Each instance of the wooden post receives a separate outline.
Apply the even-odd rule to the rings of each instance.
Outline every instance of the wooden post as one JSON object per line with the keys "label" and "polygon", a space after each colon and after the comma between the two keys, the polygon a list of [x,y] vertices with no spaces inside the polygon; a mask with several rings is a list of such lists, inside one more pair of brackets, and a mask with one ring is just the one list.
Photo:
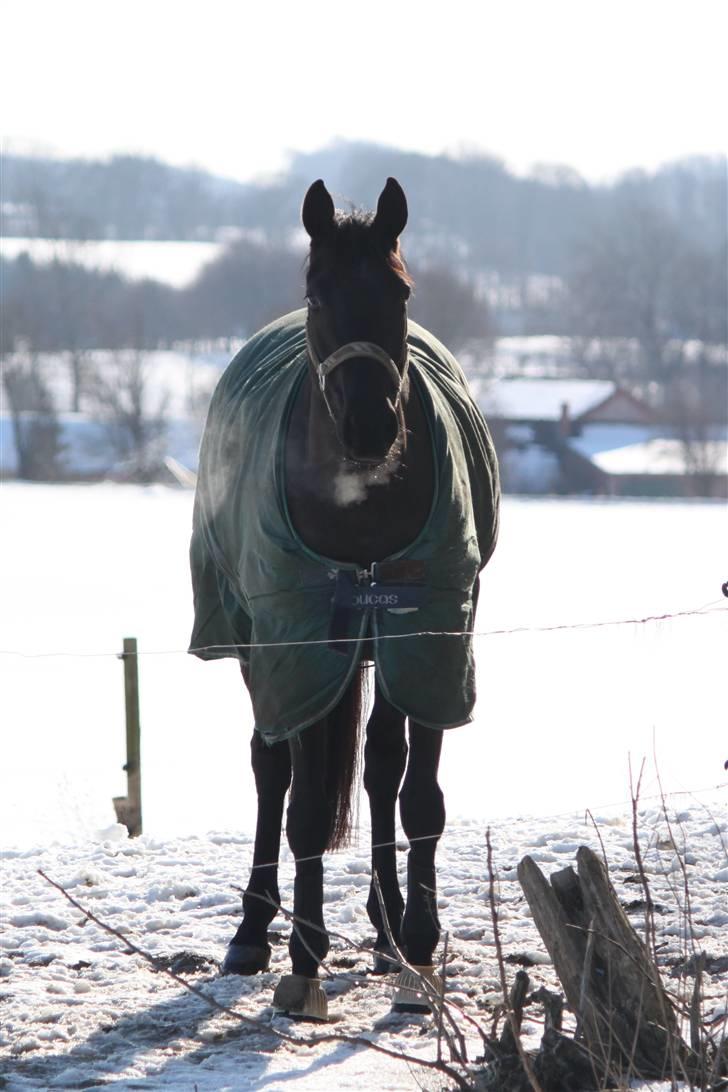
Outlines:
{"label": "wooden post", "polygon": [[127,774],[127,797],[115,797],[113,801],[118,821],[126,826],[131,837],[141,835],[142,829],[139,692],[137,643],[135,638],[123,638],[123,651],[120,657],[124,665],[124,679],[126,722],[126,763],[124,767]]}

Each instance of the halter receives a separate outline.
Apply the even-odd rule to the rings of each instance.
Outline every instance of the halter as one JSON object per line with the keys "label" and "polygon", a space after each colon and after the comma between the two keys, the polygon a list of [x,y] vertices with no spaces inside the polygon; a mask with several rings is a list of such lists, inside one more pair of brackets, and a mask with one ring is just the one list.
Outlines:
{"label": "halter", "polygon": [[338,365],[351,358],[364,356],[376,360],[385,367],[396,383],[397,391],[395,405],[399,400],[403,383],[407,372],[408,360],[408,347],[405,346],[403,369],[401,373],[392,358],[377,344],[365,341],[355,341],[344,344],[323,360],[319,360],[310,339],[308,328],[306,326],[306,343],[309,356],[314,366],[321,391],[328,408],[328,401],[326,397],[326,378]]}

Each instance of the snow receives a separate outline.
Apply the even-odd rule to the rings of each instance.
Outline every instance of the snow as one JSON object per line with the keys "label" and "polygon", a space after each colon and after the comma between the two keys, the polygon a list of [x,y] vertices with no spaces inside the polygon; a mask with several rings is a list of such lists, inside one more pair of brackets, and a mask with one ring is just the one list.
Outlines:
{"label": "snow", "polygon": [[584,424],[577,435],[569,438],[569,445],[586,457],[592,459],[602,453],[609,452],[644,444],[659,435],[659,427],[640,424],[603,422]]}
{"label": "snow", "polygon": [[562,415],[563,406],[567,405],[571,417],[576,418],[600,405],[616,391],[614,382],[602,380],[564,380],[556,379],[514,378],[499,380],[490,385],[472,385],[479,404],[485,415],[517,421],[533,420],[558,421]]}
{"label": "snow", "polygon": [[[234,663],[201,663],[184,653],[191,620],[186,557],[192,493],[161,487],[4,484],[0,489],[2,515],[0,629],[4,740],[0,788],[0,996],[3,1014],[0,1071],[14,1090],[113,1083],[116,1087],[318,1089],[439,1087],[443,1082],[400,1062],[337,1043],[311,1048],[272,1043],[264,1030],[251,1032],[212,1010],[81,915],[36,873],[40,867],[83,905],[153,955],[181,956],[189,978],[219,1001],[300,1037],[317,1031],[271,1016],[270,1003],[276,976],[288,968],[283,920],[271,973],[250,980],[218,978],[215,969],[239,917],[239,887],[246,883],[254,829],[254,789],[248,765],[250,707]],[[725,806],[724,662],[727,604],[721,597],[728,512],[715,503],[559,500],[506,499],[500,544],[482,582],[476,646],[480,695],[474,724],[447,734],[441,776],[449,819],[438,857],[440,912],[451,950],[448,992],[488,1025],[499,988],[486,897],[485,830],[492,827],[506,952],[535,955],[534,982],[554,982],[551,968],[515,881],[514,865],[528,851],[547,873],[572,862],[578,845],[604,843],[620,898],[636,901],[629,801],[629,761],[636,774],[645,755],[641,826],[654,898],[666,911],[657,918],[665,972],[692,947],[677,900],[675,844],[689,864],[694,941],[716,961],[728,954],[725,908],[728,831]],[[369,960],[347,940],[334,941],[326,987],[336,1021],[328,1030],[368,1035],[398,1052],[433,1057],[436,1037],[429,1018],[390,1017],[387,986],[364,975]],[[121,638],[129,634],[140,640],[145,835],[132,841],[115,822],[110,798],[125,792]],[[326,858],[326,922],[353,942],[366,942],[367,826],[363,798],[360,834],[352,848]],[[702,609],[704,613],[636,625],[552,629]],[[726,973],[718,970],[708,978],[708,1009],[725,1009]],[[284,903],[291,902],[293,869],[285,847],[280,884]],[[666,832],[653,751],[673,825]],[[685,992],[693,981],[667,977]]]}
{"label": "snow", "polygon": [[204,266],[218,257],[223,248],[222,243],[191,241],[131,241],[109,240],[84,241],[10,237],[0,238],[0,256],[11,260],[27,253],[35,263],[48,264],[55,260],[76,264],[106,272],[113,271],[134,280],[150,278],[180,288],[192,283]]}
{"label": "snow", "polygon": [[[477,631],[516,631],[476,638],[479,696],[474,724],[449,733],[443,754],[450,813],[470,817],[549,812],[605,805],[626,800],[627,755],[652,755],[653,739],[670,792],[717,782],[725,759],[721,713],[726,610],[644,625],[539,632],[547,627],[670,614],[714,602],[721,609],[728,513],[722,503],[694,502],[506,498],[499,546],[483,577]],[[0,656],[4,709],[13,711],[5,752],[18,773],[0,795],[0,826],[8,843],[87,834],[113,821],[110,799],[124,788],[122,675],[117,656],[124,636],[136,636],[140,647],[146,829],[157,836],[249,828],[254,815],[247,749],[251,720],[248,700],[233,661],[203,663],[185,654],[192,618],[187,555],[193,494],[164,486],[86,485],[51,486],[3,483],[0,492],[4,536],[0,536],[0,564],[6,577],[0,600],[0,649],[27,654]],[[686,725],[690,725],[691,747],[684,747]]]}
{"label": "snow", "polygon": [[532,335],[528,336],[510,336],[498,338],[498,346],[505,354],[511,354],[519,359],[536,357],[543,358],[547,360],[562,359],[570,355],[572,344],[572,338],[557,335]]}
{"label": "snow", "polygon": [[[147,835],[133,841],[105,832],[71,846],[42,846],[19,856],[4,855],[1,918],[0,997],[5,1018],[0,1040],[4,1086],[11,1090],[94,1087],[216,1090],[249,1088],[321,1090],[441,1088],[442,1081],[408,1063],[342,1044],[303,1045],[307,1039],[329,1032],[368,1037],[402,1055],[434,1058],[437,1036],[431,1018],[390,1015],[390,983],[367,974],[372,958],[358,948],[371,942],[365,911],[367,852],[365,840],[326,860],[326,919],[334,936],[323,979],[334,1023],[326,1027],[295,1024],[271,1012],[272,989],[279,975],[288,971],[287,929],[281,919],[274,924],[272,970],[253,979],[219,978],[216,965],[239,919],[239,894],[252,853],[251,839],[225,841],[205,835],[159,840]],[[528,962],[532,985],[556,986],[553,969],[528,912],[515,877],[515,864],[527,852],[538,859],[547,874],[573,861],[573,848],[580,843],[607,853],[617,894],[627,904],[639,903],[640,887],[635,887],[631,821],[627,816],[588,823],[583,818],[498,820],[492,831],[498,882],[497,900],[502,945],[511,958]],[[483,822],[449,823],[440,848],[440,918],[448,937],[447,995],[484,1026],[489,1028],[500,987],[488,904]],[[696,802],[673,828],[695,851],[696,864],[687,866],[696,934],[709,954],[705,1009],[721,1019],[725,1013],[725,975],[715,971],[728,954],[728,938],[719,918],[725,889],[710,876],[725,859],[728,823],[708,825],[703,807]],[[686,997],[693,979],[678,975],[694,945],[684,934],[684,914],[666,863],[666,821],[657,808],[640,813],[646,868],[656,905],[657,940],[668,987]],[[246,1028],[187,991],[72,906],[38,874],[39,867],[90,912],[216,1001],[260,1022],[260,1028]],[[483,1050],[478,1035],[460,1016],[471,1060]],[[293,869],[287,849],[283,851],[282,890],[290,894]],[[284,1031],[301,1041],[301,1046],[273,1041],[268,1029]],[[642,929],[639,907],[628,912],[636,929]]]}
{"label": "snow", "polygon": [[728,431],[717,426],[710,430],[709,436],[702,442],[693,441],[690,446],[691,464],[684,442],[660,433],[660,429],[634,425],[585,425],[582,435],[569,441],[571,446],[594,462],[603,471],[610,474],[636,474],[683,475],[690,472],[695,463],[715,473],[728,474]]}

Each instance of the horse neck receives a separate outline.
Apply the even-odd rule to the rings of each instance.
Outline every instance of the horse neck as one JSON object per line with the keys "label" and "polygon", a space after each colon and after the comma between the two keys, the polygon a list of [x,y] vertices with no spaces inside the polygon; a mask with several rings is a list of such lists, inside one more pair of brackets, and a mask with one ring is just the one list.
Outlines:
{"label": "horse neck", "polygon": [[432,503],[434,475],[427,428],[414,387],[403,392],[400,407],[402,435],[407,437],[406,458],[396,457],[380,467],[369,470],[352,464],[345,457],[314,379],[301,388],[288,433],[286,468],[286,493],[291,521],[302,541],[319,555],[344,561],[365,564],[393,555],[413,542],[426,521]]}

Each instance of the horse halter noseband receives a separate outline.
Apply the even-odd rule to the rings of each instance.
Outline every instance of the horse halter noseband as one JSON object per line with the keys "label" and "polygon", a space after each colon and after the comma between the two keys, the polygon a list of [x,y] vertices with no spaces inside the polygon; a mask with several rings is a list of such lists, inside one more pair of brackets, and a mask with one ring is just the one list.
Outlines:
{"label": "horse halter noseband", "polygon": [[326,396],[326,379],[335,368],[346,360],[356,357],[365,357],[373,359],[384,366],[394,380],[397,388],[396,404],[399,400],[408,365],[408,348],[405,344],[403,368],[401,372],[389,354],[377,344],[365,341],[355,341],[344,344],[323,360],[319,359],[313,347],[307,326],[306,331],[306,343],[309,356],[314,366],[318,380],[320,389],[328,408],[328,400]]}

